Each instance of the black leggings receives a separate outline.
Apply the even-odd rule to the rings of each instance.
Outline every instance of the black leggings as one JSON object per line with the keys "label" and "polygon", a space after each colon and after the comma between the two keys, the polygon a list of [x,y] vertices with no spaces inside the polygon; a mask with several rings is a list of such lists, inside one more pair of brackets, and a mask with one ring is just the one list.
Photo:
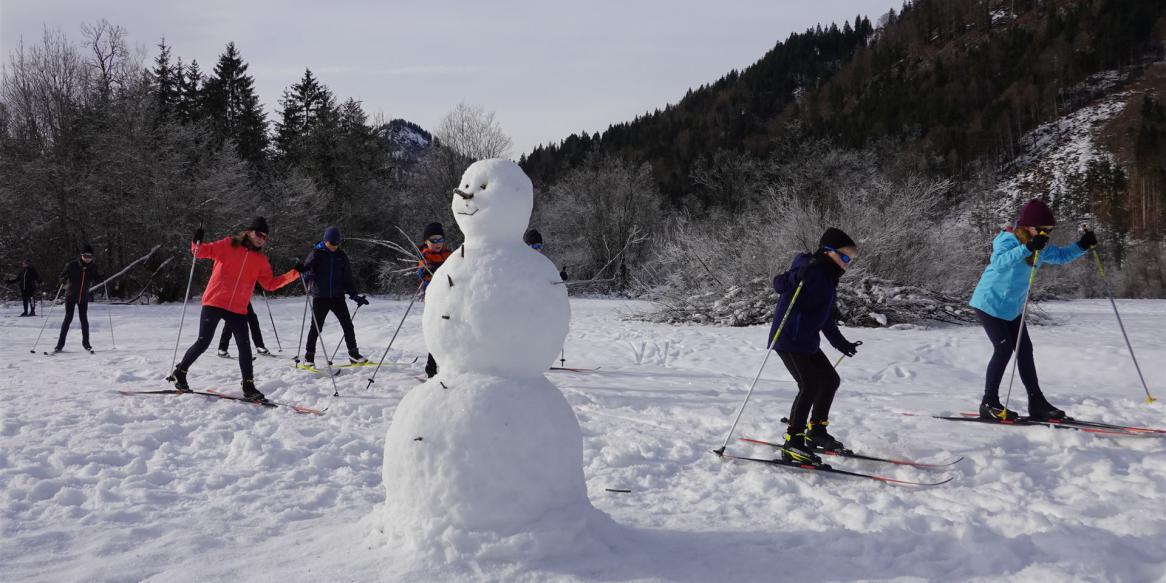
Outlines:
{"label": "black leggings", "polygon": [[238,361],[243,380],[253,380],[252,357],[247,325],[247,317],[242,314],[237,314],[218,307],[204,306],[201,312],[198,339],[186,352],[182,360],[176,367],[186,372],[194,362],[210,345],[220,320],[224,321],[226,327],[233,333],[238,350]]}
{"label": "black leggings", "polygon": [[[316,324],[309,327],[306,349],[304,354],[310,359],[315,357],[317,336],[317,327],[322,331],[326,316],[330,312],[335,315],[341,326],[348,351],[350,355],[357,355],[359,352],[355,337],[353,324],[344,298],[340,298],[314,298],[312,306],[312,314]],[[332,355],[326,353],[328,347],[324,346],[325,354],[329,359]]]}
{"label": "black leggings", "polygon": [[[264,348],[264,343],[259,325],[259,319],[250,302],[247,307],[248,309],[246,317],[250,332],[251,337],[256,347]],[[232,332],[229,326],[224,326],[220,337],[219,346],[219,350],[224,351],[228,349]]]}
{"label": "black leggings", "polygon": [[985,397],[999,399],[999,386],[1015,350],[1018,333],[1020,333],[1020,345],[1017,354],[1017,369],[1030,399],[1041,394],[1033,356],[1033,347],[1027,331],[1027,325],[1021,333],[1021,316],[1011,321],[994,317],[978,309],[974,309],[985,331],[993,345],[994,351],[987,368],[985,386]]}
{"label": "black leggings", "polygon": [[789,418],[789,431],[791,435],[805,431],[807,418],[812,413],[810,420],[816,423],[827,421],[834,396],[840,384],[840,378],[823,351],[819,350],[815,353],[808,355],[783,352],[777,352],[796,382],[799,390],[792,406]]}
{"label": "black leggings", "polygon": [[22,298],[24,313],[30,313],[35,315],[36,306],[36,302],[35,295],[31,293],[26,295],[22,293]]}
{"label": "black leggings", "polygon": [[79,303],[72,299],[70,293],[70,298],[66,300],[65,307],[65,316],[61,328],[58,342],[56,348],[63,349],[72,320],[73,320],[75,306],[79,317],[82,333],[82,344],[86,349],[90,348],[89,325],[87,318],[87,301]]}

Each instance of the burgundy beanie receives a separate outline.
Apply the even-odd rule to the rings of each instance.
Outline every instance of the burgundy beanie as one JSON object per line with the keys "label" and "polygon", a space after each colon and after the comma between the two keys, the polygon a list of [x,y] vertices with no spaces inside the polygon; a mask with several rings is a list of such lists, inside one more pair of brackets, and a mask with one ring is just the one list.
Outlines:
{"label": "burgundy beanie", "polygon": [[1029,226],[1033,227],[1048,226],[1054,226],[1056,221],[1052,211],[1044,202],[1038,199],[1032,199],[1022,208],[1017,222],[1017,226]]}

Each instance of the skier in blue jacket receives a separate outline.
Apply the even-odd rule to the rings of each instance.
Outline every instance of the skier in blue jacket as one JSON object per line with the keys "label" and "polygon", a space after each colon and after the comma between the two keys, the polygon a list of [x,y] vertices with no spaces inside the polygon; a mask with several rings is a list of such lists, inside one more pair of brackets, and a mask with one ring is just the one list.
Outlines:
{"label": "skier in blue jacket", "polygon": [[[1034,199],[1025,204],[1014,227],[1004,229],[994,238],[991,258],[975,289],[970,302],[993,345],[994,351],[987,368],[984,394],[979,409],[980,417],[1016,420],[1017,413],[1005,409],[999,398],[999,385],[1015,350],[1020,377],[1027,391],[1029,416],[1036,419],[1057,420],[1065,418],[1065,412],[1048,403],[1040,388],[1033,358],[1033,349],[1026,327],[1021,319],[1029,288],[1029,281],[1034,265],[1034,254],[1038,254],[1035,267],[1046,264],[1066,264],[1082,256],[1098,242],[1094,233],[1086,230],[1075,244],[1063,247],[1048,244],[1049,234],[1057,224],[1050,208],[1040,200]],[[1019,335],[1020,341],[1019,350],[1015,347]]]}
{"label": "skier in blue jacket", "polygon": [[842,354],[853,358],[860,343],[852,343],[843,336],[835,322],[837,313],[835,303],[838,281],[858,254],[856,243],[844,231],[831,227],[820,238],[818,251],[811,253],[799,253],[786,272],[774,278],[773,287],[780,296],[775,311],[774,320],[767,338],[770,343],[791,302],[793,307],[774,347],[798,385],[798,393],[791,408],[782,453],[783,461],[816,464],[821,462],[814,449],[834,451],[844,449],[843,444],[828,433],[828,416],[840,379],[832,364],[820,348],[820,332]]}
{"label": "skier in blue jacket", "polygon": [[318,327],[321,331],[328,312],[332,312],[340,323],[351,364],[363,364],[369,361],[359,353],[352,322],[345,300],[345,294],[360,307],[369,303],[365,296],[357,294],[348,257],[340,247],[343,241],[339,227],[331,226],[325,230],[322,240],[316,244],[305,260],[304,278],[311,286],[313,298],[312,315],[315,325],[309,328],[304,363],[313,367]]}

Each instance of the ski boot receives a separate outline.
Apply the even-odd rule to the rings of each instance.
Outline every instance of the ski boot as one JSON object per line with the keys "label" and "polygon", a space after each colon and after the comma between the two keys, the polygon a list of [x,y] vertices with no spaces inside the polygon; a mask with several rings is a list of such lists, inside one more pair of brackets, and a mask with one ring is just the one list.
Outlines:
{"label": "ski boot", "polygon": [[813,452],[813,447],[809,444],[805,433],[795,433],[797,434],[785,433],[785,442],[781,450],[781,461],[789,463],[809,464],[817,466],[822,464],[821,458]]}
{"label": "ski boot", "polygon": [[357,352],[349,353],[349,358],[350,364],[355,365],[361,365],[366,364],[369,362],[367,358],[362,356]]}
{"label": "ski boot", "polygon": [[300,363],[300,368],[315,369],[314,354],[305,354],[304,358]]}
{"label": "ski boot", "polygon": [[1038,395],[1029,399],[1029,417],[1034,420],[1045,421],[1060,421],[1068,419],[1065,412],[1052,405],[1045,399],[1043,395]]}
{"label": "ski boot", "polygon": [[186,375],[187,371],[177,368],[176,368],[168,379],[174,382],[175,389],[181,393],[192,392],[187,381]]}
{"label": "ski boot", "polygon": [[62,353],[63,351],[63,347],[55,347],[51,352],[50,354],[55,354]]}
{"label": "ski boot", "polygon": [[837,439],[829,434],[827,430],[828,421],[824,420],[817,422],[811,421],[808,425],[808,429],[806,433],[806,442],[814,448],[819,450],[839,452],[845,450],[845,446]]}
{"label": "ski boot", "polygon": [[1006,409],[997,397],[984,396],[979,408],[979,414],[981,418],[988,419],[994,419],[1000,421],[1015,421],[1018,417],[1015,411]]}
{"label": "ski boot", "polygon": [[217,356],[218,356],[222,358],[230,358],[230,355],[228,351],[220,349],[221,350],[217,350]]}
{"label": "ski boot", "polygon": [[250,400],[260,402],[265,401],[266,399],[265,395],[256,389],[253,380],[249,379],[244,379],[241,384],[244,398]]}
{"label": "ski boot", "polygon": [[270,354],[271,354],[269,350],[262,346],[257,346],[255,349],[257,353],[270,356]]}

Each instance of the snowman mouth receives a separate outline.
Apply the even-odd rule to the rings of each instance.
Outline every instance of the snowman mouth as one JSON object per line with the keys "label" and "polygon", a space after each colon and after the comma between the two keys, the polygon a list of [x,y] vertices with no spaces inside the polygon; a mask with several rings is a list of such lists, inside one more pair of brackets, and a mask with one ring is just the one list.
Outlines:
{"label": "snowman mouth", "polygon": [[466,212],[458,211],[456,214],[467,216],[472,216],[477,213],[480,209],[476,208],[471,212]]}

